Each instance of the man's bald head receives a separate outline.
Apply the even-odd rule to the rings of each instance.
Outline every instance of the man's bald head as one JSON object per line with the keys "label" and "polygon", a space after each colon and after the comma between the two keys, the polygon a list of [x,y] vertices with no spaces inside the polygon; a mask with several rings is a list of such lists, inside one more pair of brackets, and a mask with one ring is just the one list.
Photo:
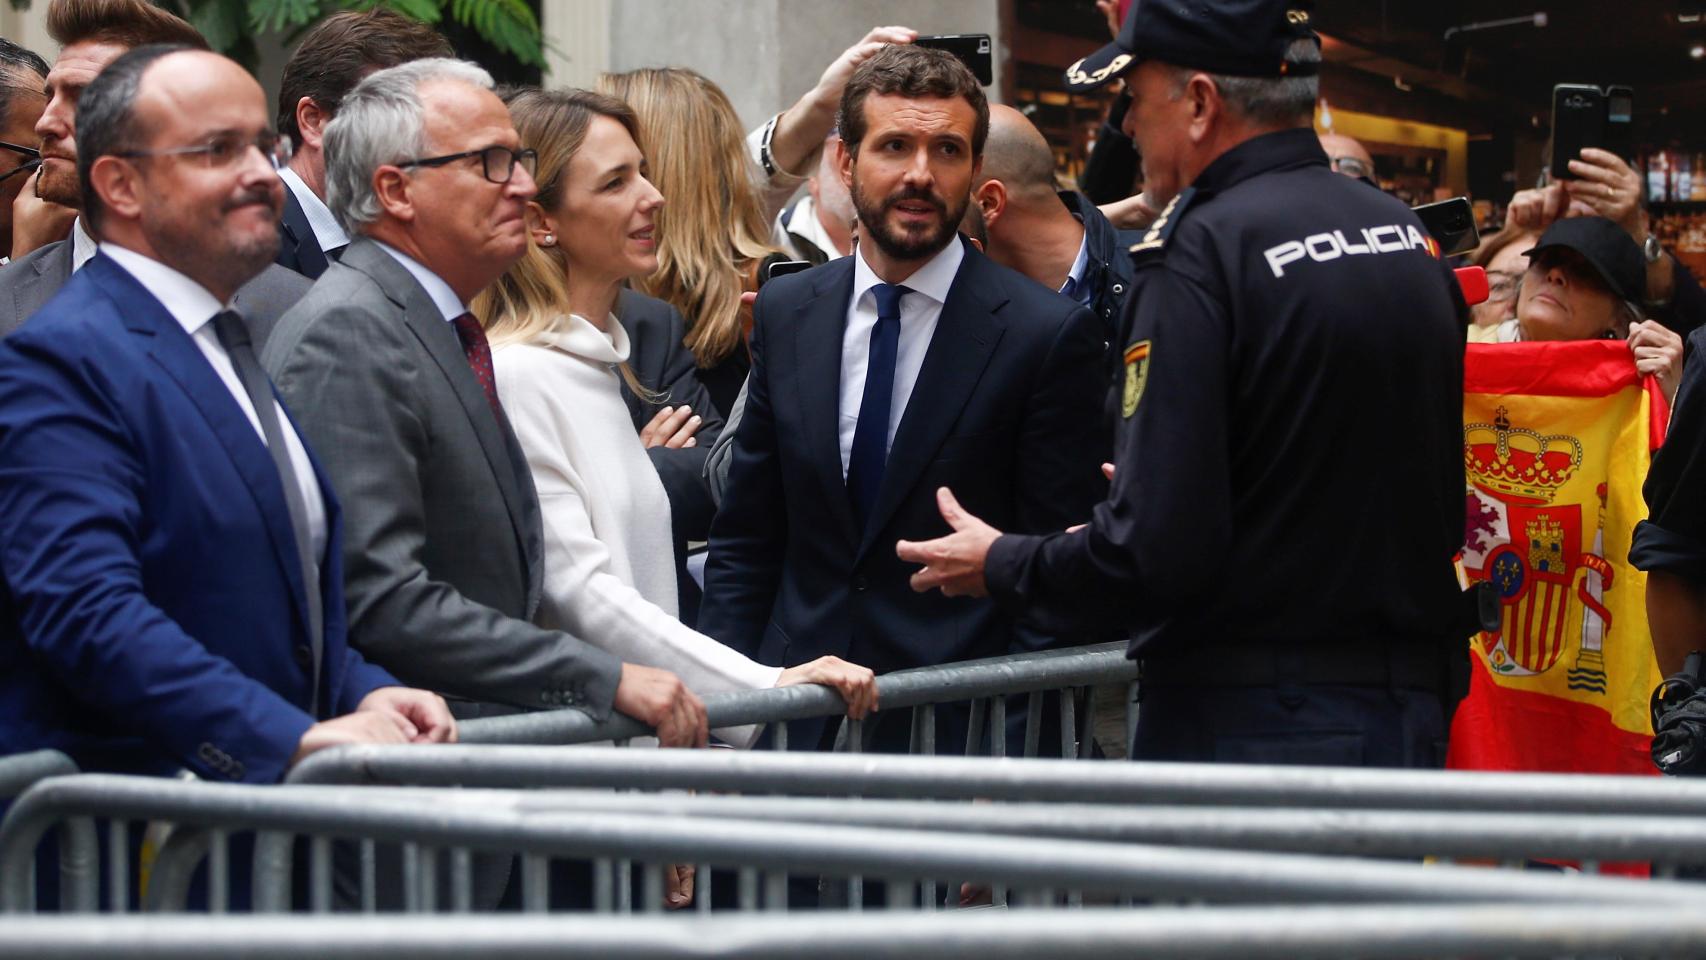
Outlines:
{"label": "man's bald head", "polygon": [[[1369,152],[1360,142],[1348,136],[1331,132],[1319,133],[1319,140],[1334,169],[1349,176],[1372,178],[1374,171],[1374,162]],[[1352,161],[1341,169],[1341,161]]]}
{"label": "man's bald head", "polygon": [[1054,155],[1045,138],[1022,112],[1005,105],[991,103],[989,132],[984,151],[981,179],[974,188],[989,180],[1000,180],[1010,196],[1028,198],[1041,196],[1054,197],[1056,188]]}

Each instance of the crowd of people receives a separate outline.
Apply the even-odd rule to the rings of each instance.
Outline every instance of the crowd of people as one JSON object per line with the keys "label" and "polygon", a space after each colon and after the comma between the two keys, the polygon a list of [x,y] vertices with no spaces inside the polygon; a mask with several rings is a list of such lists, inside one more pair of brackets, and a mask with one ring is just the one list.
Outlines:
{"label": "crowd of people", "polygon": [[[0,179],[0,545],[0,753],[55,747],[88,769],[272,783],[309,753],[342,743],[450,742],[464,719],[556,707],[641,719],[665,746],[753,745],[763,729],[708,730],[704,695],[801,683],[835,688],[875,749],[907,750],[908,719],[881,711],[875,676],[900,669],[1128,636],[1145,672],[1136,757],[1437,766],[1465,660],[1462,600],[1451,562],[1463,543],[1462,372],[1464,342],[1619,337],[1693,422],[1682,338],[1706,316],[1699,286],[1647,234],[1638,177],[1615,155],[1585,151],[1572,179],[1516,196],[1509,227],[1480,248],[1493,296],[1471,312],[1410,210],[1370,185],[1367,151],[1311,130],[1320,47],[1306,15],[1263,1],[1208,19],[1171,0],[1133,4],[1110,45],[1067,72],[1071,87],[1125,84],[1081,191],[1061,188],[1049,145],[1022,112],[991,103],[967,66],[900,27],[877,27],[834,61],[808,93],[750,132],[712,79],[678,67],[604,75],[594,90],[501,88],[432,29],[382,8],[327,16],[300,40],[270,110],[259,83],[185,22],[144,0],[50,0],[54,63],[0,39],[0,145],[16,162]],[[1692,529],[1656,528],[1690,603],[1701,558]],[[1403,508],[1364,522],[1343,510],[1373,490]],[[791,742],[830,749],[834,725],[805,721]],[[946,710],[937,742],[964,745],[966,716]],[[688,545],[708,540],[701,585]],[[813,268],[769,277],[790,259]]]}

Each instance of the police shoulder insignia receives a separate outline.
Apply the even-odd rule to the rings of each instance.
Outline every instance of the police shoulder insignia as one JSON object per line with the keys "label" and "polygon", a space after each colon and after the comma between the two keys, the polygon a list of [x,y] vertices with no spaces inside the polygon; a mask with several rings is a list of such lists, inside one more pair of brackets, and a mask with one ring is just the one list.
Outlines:
{"label": "police shoulder insignia", "polygon": [[1141,340],[1127,347],[1124,354],[1125,374],[1122,403],[1122,418],[1130,418],[1135,412],[1147,381],[1147,371],[1151,349],[1151,340]]}
{"label": "police shoulder insignia", "polygon": [[1162,250],[1196,193],[1194,188],[1187,187],[1174,197],[1163,209],[1139,242],[1129,247],[1129,252],[1135,257],[1149,252]]}

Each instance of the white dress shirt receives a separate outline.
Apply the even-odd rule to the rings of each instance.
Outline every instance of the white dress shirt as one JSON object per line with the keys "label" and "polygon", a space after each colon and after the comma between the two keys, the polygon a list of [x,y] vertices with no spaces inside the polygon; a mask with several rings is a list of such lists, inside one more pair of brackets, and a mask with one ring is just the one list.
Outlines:
{"label": "white dress shirt", "polygon": [[80,216],[75,219],[71,235],[71,240],[73,247],[72,272],[82,269],[95,255],[99,244],[88,232]]}
{"label": "white dress shirt", "polygon": [[[492,351],[500,397],[529,465],[541,510],[544,536],[543,596],[535,622],[580,637],[627,662],[673,671],[695,694],[703,695],[772,687],[782,669],[758,663],[680,622],[671,507],[665,488],[630,419],[616,366],[629,357],[629,338],[618,320],[610,316],[605,332],[577,315],[523,343],[501,343]],[[738,746],[750,746],[761,726],[717,730],[719,738]]]}
{"label": "white dress shirt", "polygon": [[[1088,252],[1088,235],[1086,230],[1080,247],[1067,279],[1062,285],[1059,292],[1065,294],[1069,286],[1075,287],[1082,284],[1087,272],[1089,259]],[[1080,291],[1074,290],[1075,295]]]}
{"label": "white dress shirt", "polygon": [[[900,299],[900,328],[885,452],[891,447],[897,429],[914,388],[948,294],[965,254],[957,234],[940,252],[901,283],[912,291]],[[842,473],[845,480],[865,387],[872,334],[878,319],[873,287],[883,282],[867,264],[860,249],[855,248],[853,289],[843,338],[840,393],[839,440]]]}
{"label": "white dress shirt", "polygon": [[377,246],[393,258],[411,274],[422,287],[447,321],[453,321],[468,309],[444,280],[435,273],[408,255],[383,242],[374,241]]}
{"label": "white dress shirt", "polygon": [[347,245],[350,239],[327,206],[300,177],[294,170],[286,167],[279,171],[280,178],[295,197],[302,209],[320,249],[325,252]]}
{"label": "white dress shirt", "polygon": [[[189,335],[253,427],[264,447],[266,442],[263,427],[227,351],[217,337],[212,318],[226,307],[196,281],[156,260],[111,243],[101,244],[99,249],[129,273],[157,299]],[[315,564],[323,562],[328,535],[325,505],[306,448],[280,405],[274,400],[275,411],[304,504]]]}

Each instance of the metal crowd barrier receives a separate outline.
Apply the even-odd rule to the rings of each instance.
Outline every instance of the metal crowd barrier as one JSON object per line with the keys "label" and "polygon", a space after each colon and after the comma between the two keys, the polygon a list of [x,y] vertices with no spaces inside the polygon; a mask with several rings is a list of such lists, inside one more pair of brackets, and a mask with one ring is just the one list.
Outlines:
{"label": "metal crowd barrier", "polygon": [[[211,830],[210,889],[221,890],[230,879],[223,847],[233,831],[269,830],[310,837],[310,906],[318,912],[332,909],[333,838],[402,844],[410,882],[403,907],[431,913],[439,910],[439,867],[447,860],[447,904],[453,913],[470,909],[473,898],[472,852],[520,853],[523,908],[542,912],[550,902],[550,862],[562,858],[594,862],[593,909],[616,910],[627,887],[613,868],[618,857],[643,862],[642,909],[661,910],[665,864],[692,863],[739,870],[741,910],[786,910],[788,874],[882,877],[892,904],[906,907],[932,878],[954,876],[1016,888],[1023,904],[1049,907],[1063,890],[1170,901],[1257,902],[1671,903],[1677,909],[1696,910],[1706,897],[1700,886],[1663,880],[1641,881],[1576,874],[1530,873],[1275,853],[736,818],[553,808],[548,793],[507,791],[310,787],[279,788],[195,783],[106,774],[44,781],[21,797],[0,829],[0,911],[32,911],[34,888],[26,879],[35,846],[48,829],[71,818],[98,816],[168,822]],[[155,909],[180,909],[203,852],[186,845],[162,850],[154,863],[149,895]],[[256,860],[257,895],[277,865]],[[362,877],[362,907],[373,904],[372,877]]]}
{"label": "metal crowd barrier", "polygon": [[9,917],[0,940],[0,960],[180,960],[220,960],[237,954],[252,960],[442,960],[496,955],[511,960],[703,960],[707,958],[790,960],[806,954],[817,960],[1030,960],[1039,956],[1059,960],[1256,960],[1477,957],[1523,958],[1699,956],[1706,953],[1706,914],[1665,905],[1526,904],[1519,907],[1383,905],[1253,908],[1045,911],[820,916],[743,915],[688,919],[664,924],[651,917],[505,917],[500,924],[485,917],[114,917],[95,924],[77,918]]}
{"label": "metal crowd barrier", "polygon": [[21,754],[0,756],[0,801],[8,800],[20,794],[35,783],[48,777],[75,774],[79,770],[70,758],[61,752],[52,750],[42,750]]}
{"label": "metal crowd barrier", "polygon": [[[59,884],[68,909],[93,910],[98,896],[97,885],[96,823],[91,818],[71,818],[60,825],[58,844]],[[49,778],[78,774],[78,767],[66,754],[54,750],[42,750],[0,757],[0,814],[7,810],[10,801],[41,781]],[[27,861],[14,868],[23,871],[23,879],[33,886],[37,875],[33,850]]]}
{"label": "metal crowd barrier", "polygon": [[[1077,737],[1079,714],[1093,718],[1117,694],[1124,724],[1124,744],[1130,742],[1135,723],[1135,683],[1138,665],[1125,657],[1125,643],[1106,643],[897,671],[876,678],[881,713],[911,710],[910,753],[936,754],[936,706],[969,702],[971,711],[964,753],[978,756],[986,746],[992,756],[1005,756],[1008,696],[1028,695],[1024,755],[1039,754],[1047,692],[1057,692],[1061,757],[1091,757],[1094,736]],[[771,744],[777,751],[788,750],[786,720],[842,717],[836,749],[860,753],[865,740],[864,722],[846,720],[844,700],[832,689],[811,684],[707,696],[704,700],[711,729],[771,723]],[[578,710],[559,710],[471,720],[459,725],[460,738],[465,743],[566,745],[613,741],[619,744],[654,733],[651,727],[618,713],[601,722]]]}

